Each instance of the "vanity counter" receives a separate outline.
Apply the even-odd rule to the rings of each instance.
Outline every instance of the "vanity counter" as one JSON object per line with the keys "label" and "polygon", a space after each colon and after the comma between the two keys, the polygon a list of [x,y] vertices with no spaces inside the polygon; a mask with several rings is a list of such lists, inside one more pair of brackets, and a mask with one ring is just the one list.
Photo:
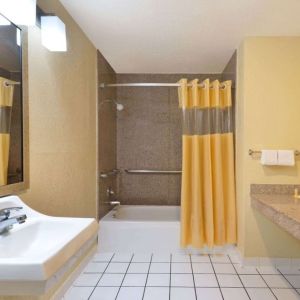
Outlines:
{"label": "vanity counter", "polygon": [[290,194],[275,194],[255,193],[251,193],[251,205],[260,212],[272,221],[281,227],[292,235],[296,238],[300,240],[300,199],[296,199]]}

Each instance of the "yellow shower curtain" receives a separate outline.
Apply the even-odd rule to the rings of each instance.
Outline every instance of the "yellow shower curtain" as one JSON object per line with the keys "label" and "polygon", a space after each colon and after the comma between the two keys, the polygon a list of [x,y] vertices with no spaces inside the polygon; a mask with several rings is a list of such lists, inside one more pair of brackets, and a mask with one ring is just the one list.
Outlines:
{"label": "yellow shower curtain", "polygon": [[13,81],[0,77],[0,186],[7,184],[8,168],[9,155],[10,135],[10,124],[11,110],[13,102],[13,89],[14,91],[13,85],[6,85],[6,83],[13,83]]}
{"label": "yellow shower curtain", "polygon": [[205,246],[210,247],[236,243],[236,211],[234,165],[234,149],[232,115],[231,81],[226,81],[221,84],[218,80],[211,82],[207,79],[199,85],[197,78],[188,84],[187,79],[181,79],[179,90],[179,102],[183,112],[183,143],[182,176],[181,207],[181,247],[191,246],[197,248]]}

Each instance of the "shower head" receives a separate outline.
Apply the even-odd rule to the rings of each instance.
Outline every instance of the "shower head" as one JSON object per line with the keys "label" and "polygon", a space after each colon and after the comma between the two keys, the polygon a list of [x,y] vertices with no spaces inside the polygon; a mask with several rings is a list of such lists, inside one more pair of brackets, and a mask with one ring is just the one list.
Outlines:
{"label": "shower head", "polygon": [[99,110],[101,106],[105,103],[110,102],[115,104],[117,111],[121,111],[124,110],[124,105],[119,103],[114,100],[109,99],[105,99],[107,100],[102,101],[99,106]]}

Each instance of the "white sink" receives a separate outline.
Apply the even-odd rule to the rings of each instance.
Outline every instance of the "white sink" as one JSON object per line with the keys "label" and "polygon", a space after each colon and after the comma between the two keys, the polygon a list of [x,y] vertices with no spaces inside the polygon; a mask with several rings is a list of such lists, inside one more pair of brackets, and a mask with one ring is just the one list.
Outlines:
{"label": "white sink", "polygon": [[[16,284],[20,283],[20,291],[23,287],[25,282],[46,282],[58,272],[68,261],[79,253],[81,248],[89,241],[97,236],[98,223],[93,218],[68,218],[52,217],[41,214],[33,210],[22,202],[19,197],[13,196],[8,197],[0,198],[0,209],[15,206],[21,206],[25,209],[17,212],[12,212],[12,215],[27,214],[27,219],[25,223],[15,225],[9,232],[0,235],[0,296],[5,289],[5,293],[12,294],[9,290],[9,282],[16,292]],[[44,292],[41,288],[39,293]]]}

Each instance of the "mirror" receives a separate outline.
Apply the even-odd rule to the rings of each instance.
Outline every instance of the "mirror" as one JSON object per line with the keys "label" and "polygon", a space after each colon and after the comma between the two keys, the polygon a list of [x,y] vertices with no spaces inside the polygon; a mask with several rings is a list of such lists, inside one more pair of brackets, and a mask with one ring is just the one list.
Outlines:
{"label": "mirror", "polygon": [[24,183],[24,111],[22,71],[22,30],[0,15],[0,195],[3,186],[14,185],[20,183]]}

